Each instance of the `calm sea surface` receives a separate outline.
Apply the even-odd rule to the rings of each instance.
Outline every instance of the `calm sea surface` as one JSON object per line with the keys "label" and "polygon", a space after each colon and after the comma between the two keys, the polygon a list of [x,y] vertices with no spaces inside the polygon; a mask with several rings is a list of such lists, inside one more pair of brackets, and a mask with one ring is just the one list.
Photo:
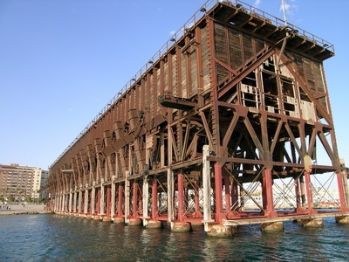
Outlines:
{"label": "calm sea surface", "polygon": [[171,233],[168,229],[156,230],[147,230],[140,227],[133,227],[93,221],[80,218],[73,218],[50,215],[22,215],[20,216],[6,216],[0,217],[0,261],[349,261],[349,226],[339,226],[331,219],[325,220],[325,228],[315,230],[306,230],[291,222],[285,224],[285,232],[278,234],[262,234],[257,226],[240,227],[238,234],[232,238],[224,239],[206,237],[203,230],[195,230],[190,233],[179,234]]}

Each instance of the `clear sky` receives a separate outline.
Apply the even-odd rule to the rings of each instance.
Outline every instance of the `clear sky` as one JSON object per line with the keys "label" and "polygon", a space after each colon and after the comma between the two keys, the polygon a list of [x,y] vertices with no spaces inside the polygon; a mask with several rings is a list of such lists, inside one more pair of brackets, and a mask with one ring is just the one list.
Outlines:
{"label": "clear sky", "polygon": [[[116,93],[161,46],[170,37],[170,33],[177,30],[204,2],[200,0],[153,1],[145,0],[122,1],[112,0],[15,0],[11,1],[0,0],[0,163],[16,163],[47,168]],[[336,50],[336,56],[326,61],[325,66],[336,129],[340,155],[349,162],[349,145],[347,116],[349,109],[349,93],[347,77],[349,77],[349,38],[347,34],[349,1],[345,0],[326,1],[322,0],[288,0],[287,17],[289,21],[333,43]],[[281,18],[280,0],[246,0],[246,2]]]}

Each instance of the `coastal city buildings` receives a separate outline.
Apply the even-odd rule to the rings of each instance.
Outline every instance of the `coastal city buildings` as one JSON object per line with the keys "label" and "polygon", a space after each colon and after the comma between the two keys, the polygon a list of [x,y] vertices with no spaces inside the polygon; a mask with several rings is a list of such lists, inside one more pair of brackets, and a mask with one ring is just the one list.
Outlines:
{"label": "coastal city buildings", "polygon": [[12,164],[8,165],[0,164],[0,196],[6,199],[20,200],[21,201],[30,199],[35,200],[39,199],[40,193],[39,193],[42,182],[46,183],[48,174],[48,172],[40,168],[24,166],[21,166],[17,164]]}

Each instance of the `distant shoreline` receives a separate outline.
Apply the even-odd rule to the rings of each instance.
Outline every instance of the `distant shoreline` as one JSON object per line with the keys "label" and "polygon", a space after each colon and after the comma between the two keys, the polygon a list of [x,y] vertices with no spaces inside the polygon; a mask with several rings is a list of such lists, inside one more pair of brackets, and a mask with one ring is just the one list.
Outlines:
{"label": "distant shoreline", "polygon": [[26,215],[43,214],[50,214],[53,212],[47,211],[0,211],[0,216],[4,216],[19,215]]}
{"label": "distant shoreline", "polygon": [[15,204],[12,204],[8,205],[9,209],[8,210],[3,208],[1,209],[0,210],[0,216],[17,215],[37,214],[48,214],[52,212],[45,210],[46,206],[43,204],[35,205],[37,204],[29,204],[25,205],[19,204],[13,205]]}

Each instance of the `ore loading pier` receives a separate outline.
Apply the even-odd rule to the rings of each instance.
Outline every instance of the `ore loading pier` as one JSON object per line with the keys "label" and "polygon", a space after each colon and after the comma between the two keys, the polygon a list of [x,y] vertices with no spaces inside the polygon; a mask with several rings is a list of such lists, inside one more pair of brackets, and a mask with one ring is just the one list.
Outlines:
{"label": "ore loading pier", "polygon": [[[55,213],[153,228],[169,225],[174,232],[189,231],[194,225],[204,225],[204,230],[211,236],[225,236],[233,234],[239,225],[260,224],[263,231],[277,231],[283,228],[283,221],[296,220],[308,227],[322,226],[322,217],[335,217],[339,223],[349,222],[347,173],[338,155],[335,132],[323,66],[323,61],[334,55],[333,46],[328,42],[240,1],[209,1],[181,28],[72,143],[50,168],[49,184],[50,200],[47,206]],[[320,152],[328,158],[326,164],[321,163]],[[330,188],[335,188],[336,197],[331,197]]]}

